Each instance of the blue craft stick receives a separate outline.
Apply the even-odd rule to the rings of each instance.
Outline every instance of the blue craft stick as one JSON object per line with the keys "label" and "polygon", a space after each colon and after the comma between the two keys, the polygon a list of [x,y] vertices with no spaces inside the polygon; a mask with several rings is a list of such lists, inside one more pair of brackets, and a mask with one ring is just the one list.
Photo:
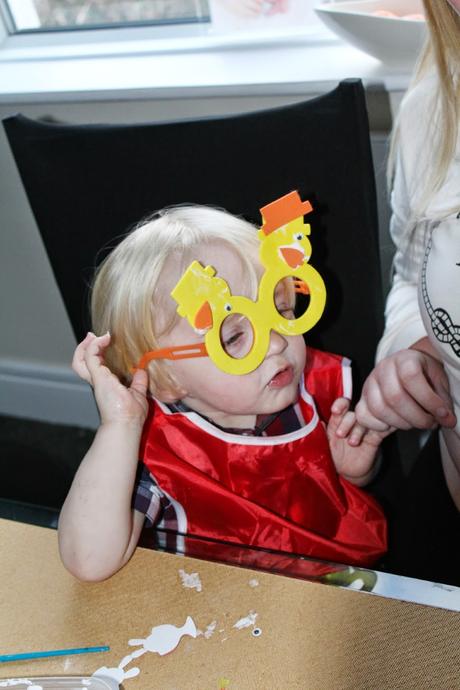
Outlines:
{"label": "blue craft stick", "polygon": [[92,647],[76,648],[67,649],[51,650],[34,652],[0,655],[0,662],[8,662],[28,660],[57,656],[63,656],[88,653],[92,653],[109,651],[110,647],[108,646],[96,646]]}

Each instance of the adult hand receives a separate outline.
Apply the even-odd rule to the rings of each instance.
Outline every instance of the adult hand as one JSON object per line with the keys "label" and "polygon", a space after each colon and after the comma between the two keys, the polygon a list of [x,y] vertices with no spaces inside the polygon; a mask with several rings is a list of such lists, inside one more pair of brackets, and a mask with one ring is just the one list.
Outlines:
{"label": "adult hand", "polygon": [[390,427],[407,430],[411,428],[428,429],[438,426],[453,427],[457,423],[453,411],[447,376],[440,361],[423,350],[409,348],[399,351],[385,358],[376,366],[367,379],[363,387],[361,398],[355,408],[356,416],[358,423],[370,429],[382,432]]}

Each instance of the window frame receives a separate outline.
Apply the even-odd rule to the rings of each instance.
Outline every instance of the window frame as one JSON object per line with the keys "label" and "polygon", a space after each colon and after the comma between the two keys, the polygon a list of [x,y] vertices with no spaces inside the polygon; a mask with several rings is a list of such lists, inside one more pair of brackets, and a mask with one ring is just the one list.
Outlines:
{"label": "window frame", "polygon": [[261,32],[211,36],[204,32],[202,23],[181,25],[181,34],[177,35],[179,26],[135,27],[15,34],[8,34],[4,16],[0,12],[0,103],[72,102],[94,100],[122,100],[180,98],[283,96],[304,97],[324,93],[344,78],[357,77],[368,83],[378,83],[388,90],[403,91],[407,88],[411,71],[409,66],[396,71],[383,65],[373,58],[350,46],[321,24],[310,30],[303,27],[275,35]]}
{"label": "window frame", "polygon": [[33,29],[14,32],[11,22],[6,15],[10,11],[5,9],[5,4],[16,0],[0,0],[0,60],[6,53],[7,59],[21,59],[21,57],[53,58],[60,57],[84,57],[89,58],[104,55],[115,55],[152,54],[166,52],[183,52],[252,46],[280,45],[292,43],[306,43],[310,45],[329,43],[336,43],[341,40],[320,22],[298,27],[263,30],[257,31],[251,30],[225,34],[212,33],[212,22],[194,22],[151,24],[127,24],[123,26],[106,26]]}

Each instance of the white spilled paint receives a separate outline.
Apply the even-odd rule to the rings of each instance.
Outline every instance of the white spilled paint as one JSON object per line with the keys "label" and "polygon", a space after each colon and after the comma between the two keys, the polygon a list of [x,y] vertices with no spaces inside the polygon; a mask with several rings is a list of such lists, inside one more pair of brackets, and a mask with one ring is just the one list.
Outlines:
{"label": "white spilled paint", "polygon": [[125,680],[138,676],[140,672],[139,667],[133,667],[125,672],[125,667],[133,660],[133,656],[131,654],[124,657],[120,662],[117,667],[108,667],[104,666],[99,668],[92,674],[94,677],[109,678],[120,684]]}
{"label": "white spilled paint", "polygon": [[140,649],[134,651],[129,657],[136,658],[147,652],[154,652],[163,655],[167,654],[175,649],[181,640],[182,636],[187,635],[196,638],[198,633],[194,621],[189,615],[182,627],[178,627],[168,624],[153,627],[150,635],[144,639],[132,639],[127,642],[131,646],[135,646],[140,645]]}
{"label": "white spilled paint", "polygon": [[251,588],[255,588],[255,587],[259,586],[259,581],[256,579],[254,578],[249,581],[249,585]]}
{"label": "white spilled paint", "polygon": [[197,631],[197,635],[201,635],[208,639],[212,636],[215,631],[217,625],[217,621],[213,621],[207,626],[205,631]]}
{"label": "white spilled paint", "polygon": [[200,593],[202,590],[202,584],[198,573],[193,573],[187,574],[183,569],[179,569],[179,574],[184,588],[196,589]]}
{"label": "white spilled paint", "polygon": [[254,626],[258,614],[254,612],[251,611],[247,616],[240,619],[233,625],[234,628],[239,629],[248,628],[246,627]]}

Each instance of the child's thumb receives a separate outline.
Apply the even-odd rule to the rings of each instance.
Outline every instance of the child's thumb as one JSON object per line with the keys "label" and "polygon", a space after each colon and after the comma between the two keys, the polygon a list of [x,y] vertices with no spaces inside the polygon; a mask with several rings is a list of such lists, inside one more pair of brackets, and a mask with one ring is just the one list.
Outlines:
{"label": "child's thumb", "polygon": [[134,372],[130,386],[131,389],[139,393],[145,397],[147,393],[148,383],[148,375],[145,369],[138,369]]}

